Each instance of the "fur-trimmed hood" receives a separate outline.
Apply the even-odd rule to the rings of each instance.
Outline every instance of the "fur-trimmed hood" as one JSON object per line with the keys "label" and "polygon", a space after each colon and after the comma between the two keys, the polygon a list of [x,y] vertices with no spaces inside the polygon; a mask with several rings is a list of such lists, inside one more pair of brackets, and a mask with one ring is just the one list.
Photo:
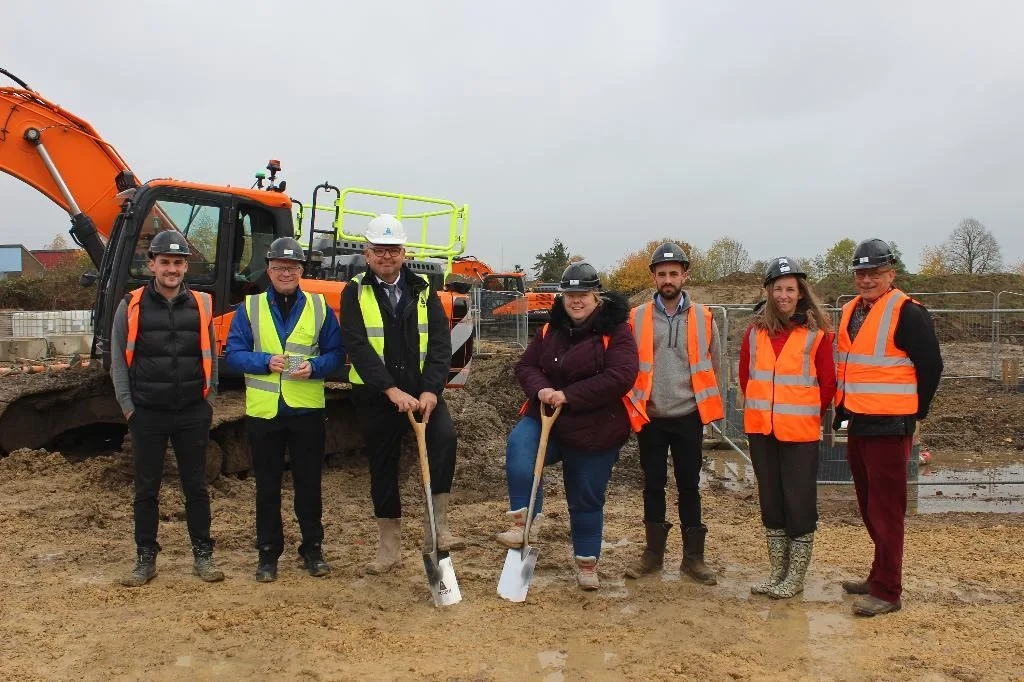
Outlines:
{"label": "fur-trimmed hood", "polygon": [[[588,329],[598,334],[605,335],[611,334],[617,327],[628,320],[630,307],[627,299],[617,291],[607,290],[600,293],[602,303],[592,316],[578,329]],[[555,302],[550,310],[550,323],[553,329],[572,329],[571,319],[565,310],[561,294],[555,298]]]}

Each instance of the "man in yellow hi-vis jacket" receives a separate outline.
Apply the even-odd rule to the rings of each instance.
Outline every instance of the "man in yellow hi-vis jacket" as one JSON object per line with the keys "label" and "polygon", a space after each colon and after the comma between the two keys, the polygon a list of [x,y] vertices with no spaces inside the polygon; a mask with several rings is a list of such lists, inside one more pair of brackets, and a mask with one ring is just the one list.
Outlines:
{"label": "man in yellow hi-vis jacket", "polygon": [[[366,566],[366,573],[377,574],[391,570],[401,559],[401,506],[398,480],[401,439],[410,427],[405,412],[418,410],[427,424],[426,436],[439,550],[458,549],[462,542],[453,538],[447,523],[447,512],[456,459],[456,431],[442,395],[451,363],[451,344],[449,323],[441,302],[426,280],[404,264],[406,235],[400,220],[384,213],[371,221],[365,234],[369,243],[364,252],[368,269],[351,280],[343,292],[341,304],[342,334],[351,365],[349,380],[354,386],[353,400],[367,446],[371,481],[371,494],[380,537],[377,557]],[[425,546],[430,546],[429,520],[425,519]]]}
{"label": "man in yellow hi-vis jacket", "polygon": [[339,367],[344,354],[337,318],[321,294],[307,294],[298,287],[304,264],[304,252],[296,240],[284,236],[273,242],[266,257],[271,288],[265,293],[247,297],[234,316],[225,349],[225,360],[229,367],[245,374],[247,431],[256,483],[256,543],[259,553],[256,580],[263,583],[276,580],[278,559],[283,551],[284,539],[280,508],[282,477],[287,449],[294,488],[294,504],[303,540],[298,550],[310,575],[320,577],[331,572],[321,553],[323,540],[321,478],[325,439],[325,401],[323,379]]}

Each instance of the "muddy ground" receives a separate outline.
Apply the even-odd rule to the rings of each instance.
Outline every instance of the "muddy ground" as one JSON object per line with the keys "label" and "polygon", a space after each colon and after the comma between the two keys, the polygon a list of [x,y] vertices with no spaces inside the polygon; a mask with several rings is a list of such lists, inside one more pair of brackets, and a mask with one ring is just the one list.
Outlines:
{"label": "muddy ground", "polygon": [[[352,457],[324,474],[326,554],[335,571],[326,579],[309,578],[292,554],[298,541],[296,524],[286,523],[288,545],[277,584],[261,585],[253,581],[253,479],[221,476],[211,487],[216,555],[228,578],[210,586],[193,577],[179,485],[169,477],[161,494],[160,575],[145,588],[130,590],[115,584],[131,560],[131,467],[126,455],[106,456],[74,462],[57,453],[21,451],[0,460],[0,677],[11,679],[498,679],[1020,679],[1024,674],[1024,517],[1020,514],[928,514],[908,519],[904,611],[877,619],[855,619],[837,581],[866,574],[872,551],[848,487],[823,489],[815,554],[805,595],[783,603],[749,596],[748,588],[766,566],[754,491],[748,483],[719,480],[710,464],[705,495],[709,563],[722,574],[718,587],[703,587],[679,575],[680,536],[673,534],[665,574],[638,581],[624,581],[623,569],[641,548],[639,471],[634,444],[625,447],[609,494],[600,592],[585,595],[576,588],[570,566],[567,517],[556,470],[547,479],[549,525],[541,532],[539,569],[526,604],[505,603],[494,594],[505,551],[490,538],[504,526],[503,443],[521,397],[512,378],[509,356],[477,357],[469,389],[450,397],[462,439],[451,523],[472,544],[452,556],[465,601],[441,610],[431,605],[419,555],[421,494],[412,475],[403,481],[408,520],[404,534],[404,564],[396,574],[363,578],[359,567],[373,556],[375,540],[364,460]],[[977,448],[930,443],[940,467],[962,465],[958,452],[1013,458],[1020,435],[1020,397],[978,393],[936,401],[936,421],[960,429],[953,417],[971,423]],[[1013,421],[981,422],[967,407],[990,396]],[[293,500],[286,485],[285,508]],[[708,452],[719,463],[724,454]]]}

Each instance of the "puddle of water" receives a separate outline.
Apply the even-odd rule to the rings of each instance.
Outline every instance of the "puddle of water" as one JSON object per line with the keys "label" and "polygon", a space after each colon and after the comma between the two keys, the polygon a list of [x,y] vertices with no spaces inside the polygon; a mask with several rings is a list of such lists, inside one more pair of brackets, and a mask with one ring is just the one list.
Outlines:
{"label": "puddle of water", "polygon": [[537,658],[541,668],[554,668],[559,669],[563,668],[568,657],[568,653],[563,651],[545,651],[537,653]]}
{"label": "puddle of water", "polygon": [[183,655],[176,658],[175,666],[180,667],[191,667],[192,663],[191,656]]}

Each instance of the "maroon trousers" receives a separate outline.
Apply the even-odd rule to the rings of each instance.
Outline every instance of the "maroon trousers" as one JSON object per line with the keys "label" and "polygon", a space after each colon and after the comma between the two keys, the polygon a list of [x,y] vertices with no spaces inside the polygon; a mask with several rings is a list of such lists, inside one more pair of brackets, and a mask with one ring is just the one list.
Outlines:
{"label": "maroon trousers", "polygon": [[907,471],[912,443],[912,435],[859,437],[850,435],[847,444],[847,455],[855,486],[859,509],[867,530],[875,547],[873,563],[868,578],[871,595],[889,602],[899,601],[902,590],[901,578],[904,543],[905,517],[907,505]]}

